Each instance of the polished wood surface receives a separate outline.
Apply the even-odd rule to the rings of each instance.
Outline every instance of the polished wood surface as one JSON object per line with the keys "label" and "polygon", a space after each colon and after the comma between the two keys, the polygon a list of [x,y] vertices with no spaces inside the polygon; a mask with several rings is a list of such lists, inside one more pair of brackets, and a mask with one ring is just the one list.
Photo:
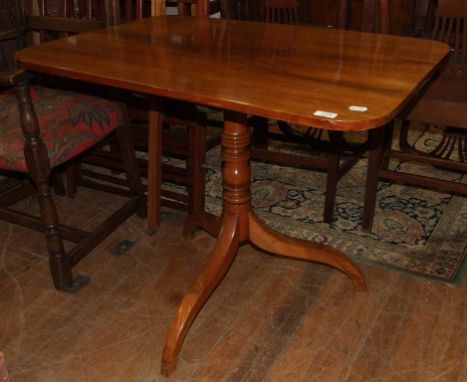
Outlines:
{"label": "polished wood surface", "polygon": [[[21,51],[16,58],[27,68],[120,87],[152,94],[171,97],[316,127],[341,130],[373,128],[382,125],[393,118],[405,103],[428,77],[449,51],[445,44],[399,37],[305,27],[182,17],[156,17],[84,34],[44,45],[37,49]],[[316,110],[338,113],[335,119],[313,116]],[[351,111],[348,106],[362,106],[368,108],[366,112]],[[278,98],[277,94],[289,94]]]}
{"label": "polished wood surface", "polygon": [[[148,93],[226,108],[222,140],[223,176],[223,212],[220,222],[211,220],[210,228],[219,232],[218,239],[208,261],[182,300],[168,331],[162,356],[161,371],[166,376],[175,371],[181,346],[195,318],[226,273],[241,243],[250,241],[263,249],[275,254],[328,264],[341,270],[349,277],[358,291],[365,291],[365,281],[358,267],[343,254],[324,245],[289,238],[272,231],[256,218],[251,206],[249,157],[250,131],[247,125],[247,113],[325,128],[346,130],[376,127],[393,117],[449,52],[447,46],[441,43],[418,41],[379,35],[269,24],[180,17],[156,17],[93,33],[86,34],[20,52],[16,57],[26,68]],[[339,114],[335,120],[314,116],[316,109]],[[366,112],[350,111],[349,105],[368,107]]]}

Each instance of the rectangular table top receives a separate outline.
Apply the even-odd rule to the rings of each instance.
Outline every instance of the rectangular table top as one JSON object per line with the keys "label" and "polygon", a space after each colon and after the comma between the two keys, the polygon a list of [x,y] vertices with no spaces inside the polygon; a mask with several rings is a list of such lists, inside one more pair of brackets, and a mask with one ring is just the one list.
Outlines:
{"label": "rectangular table top", "polygon": [[336,130],[361,130],[380,126],[393,119],[405,104],[431,75],[449,52],[449,46],[435,41],[395,36],[310,27],[178,16],[160,16],[137,21],[69,37],[19,51],[16,58],[23,67],[36,71],[98,83],[153,95],[169,97],[295,123]]}

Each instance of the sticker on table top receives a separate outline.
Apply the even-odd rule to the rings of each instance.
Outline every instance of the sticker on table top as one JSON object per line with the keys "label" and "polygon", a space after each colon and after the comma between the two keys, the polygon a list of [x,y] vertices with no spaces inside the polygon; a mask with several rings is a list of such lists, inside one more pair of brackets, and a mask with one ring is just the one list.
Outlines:
{"label": "sticker on table top", "polygon": [[313,115],[322,117],[329,118],[333,119],[337,117],[338,114],[336,113],[325,111],[320,110],[316,110],[313,114]]}
{"label": "sticker on table top", "polygon": [[353,106],[349,106],[349,110],[351,111],[364,112],[365,112],[369,109],[365,106],[359,106],[351,105]]}

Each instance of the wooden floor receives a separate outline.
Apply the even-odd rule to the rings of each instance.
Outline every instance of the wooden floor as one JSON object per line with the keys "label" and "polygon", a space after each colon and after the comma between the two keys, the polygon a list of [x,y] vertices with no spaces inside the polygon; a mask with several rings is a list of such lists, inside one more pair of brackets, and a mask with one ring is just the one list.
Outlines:
{"label": "wooden floor", "polygon": [[[466,381],[466,281],[457,287],[450,287],[404,274],[367,266],[362,267],[368,283],[368,293],[356,294],[347,278],[338,271],[319,265],[269,256],[247,245],[242,247],[230,271],[196,320],[183,346],[177,371],[170,381],[348,381],[413,381]],[[206,260],[215,240],[202,232],[190,241],[183,240],[180,233],[184,214],[166,210],[161,228],[152,238],[145,234],[144,222],[134,216],[79,265],[78,273],[90,275],[92,282],[77,294],[62,294],[53,289],[49,276],[45,245],[40,234],[0,222],[0,352],[4,352],[11,381],[100,381],[165,381],[159,374],[160,362],[165,332],[181,298]],[[89,224],[93,215],[101,218],[113,205],[104,194],[81,189],[79,197],[73,200],[59,199],[60,209],[82,223]],[[112,249],[123,239],[135,240],[135,245],[123,256],[112,255]],[[35,203],[24,203],[23,208],[33,208]]]}

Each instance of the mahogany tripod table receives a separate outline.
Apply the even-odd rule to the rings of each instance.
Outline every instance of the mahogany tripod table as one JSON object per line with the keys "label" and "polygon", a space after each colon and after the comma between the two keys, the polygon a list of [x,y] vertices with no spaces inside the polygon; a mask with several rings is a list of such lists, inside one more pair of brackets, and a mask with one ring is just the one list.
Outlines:
{"label": "mahogany tripod table", "polygon": [[[106,85],[159,97],[168,97],[225,109],[225,119],[222,138],[223,180],[223,212],[220,218],[211,217],[203,211],[195,211],[188,219],[187,232],[199,225],[219,237],[207,263],[181,302],[167,335],[162,362],[162,374],[169,375],[175,370],[182,343],[195,317],[227,271],[235,256],[240,243],[250,241],[257,246],[274,254],[324,263],[339,269],[349,277],[358,291],[366,290],[365,281],[358,267],[342,253],[328,246],[291,238],[271,230],[256,217],[251,205],[249,155],[250,132],[246,123],[248,114],[326,129],[347,131],[380,128],[393,119],[422,87],[450,51],[446,45],[434,41],[318,28],[188,17],[161,16],[142,20],[58,40],[19,52],[16,57],[23,67],[35,71]],[[150,181],[148,195],[151,208],[154,188]],[[150,174],[159,171],[150,160]],[[149,137],[156,136],[150,128]],[[157,118],[157,106],[152,117]],[[149,152],[150,158],[158,153]]]}

